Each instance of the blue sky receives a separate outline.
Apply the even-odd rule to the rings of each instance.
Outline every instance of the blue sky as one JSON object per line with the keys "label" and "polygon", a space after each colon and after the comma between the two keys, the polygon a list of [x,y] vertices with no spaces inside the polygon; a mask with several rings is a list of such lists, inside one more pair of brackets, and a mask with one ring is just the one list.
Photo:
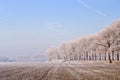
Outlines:
{"label": "blue sky", "polygon": [[64,41],[70,40],[82,36],[90,34],[95,33],[104,28],[104,27],[120,17],[120,9],[119,11],[120,5],[120,0],[0,0],[0,56],[9,56],[28,55],[44,54],[45,50],[51,47],[59,44],[63,42]]}

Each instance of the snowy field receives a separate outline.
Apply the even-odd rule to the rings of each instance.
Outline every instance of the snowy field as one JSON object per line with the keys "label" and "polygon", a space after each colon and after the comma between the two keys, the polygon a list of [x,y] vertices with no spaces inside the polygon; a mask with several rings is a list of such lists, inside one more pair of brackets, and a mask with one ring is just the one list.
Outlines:
{"label": "snowy field", "polygon": [[0,80],[120,80],[120,64],[116,64],[116,63],[111,64],[103,62],[76,62],[68,63],[70,62],[62,63],[48,63],[50,62],[45,63],[41,63],[37,62],[39,63],[0,63]]}

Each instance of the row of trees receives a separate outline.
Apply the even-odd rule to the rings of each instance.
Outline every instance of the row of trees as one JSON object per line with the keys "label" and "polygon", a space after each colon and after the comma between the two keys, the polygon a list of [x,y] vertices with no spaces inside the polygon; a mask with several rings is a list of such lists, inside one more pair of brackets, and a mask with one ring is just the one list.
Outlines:
{"label": "row of trees", "polygon": [[49,60],[56,59],[61,59],[67,61],[80,60],[78,61],[87,60],[87,61],[94,60],[109,60],[110,63],[115,60],[119,61],[120,60],[120,56],[119,52],[120,48],[120,21],[115,21],[115,22],[111,24],[104,29],[97,33],[92,35],[82,37],[78,39],[76,39],[69,41],[63,43],[56,47],[52,48],[48,50],[47,51],[48,58]]}

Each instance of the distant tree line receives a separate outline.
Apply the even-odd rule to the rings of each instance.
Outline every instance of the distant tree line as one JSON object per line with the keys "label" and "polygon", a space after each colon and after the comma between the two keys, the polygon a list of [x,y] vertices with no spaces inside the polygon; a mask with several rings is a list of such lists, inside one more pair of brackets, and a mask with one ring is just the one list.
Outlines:
{"label": "distant tree line", "polygon": [[67,41],[63,43],[56,47],[48,49],[47,51],[47,55],[49,60],[57,59],[57,60],[61,59],[67,61],[95,61],[100,60],[100,61],[104,60],[105,61],[110,61],[108,62],[112,63],[112,61],[120,61],[120,51],[119,53],[120,49],[120,22],[119,20],[114,22],[113,23],[106,27],[102,30],[99,32],[95,34],[90,35],[82,37],[78,39],[70,40],[72,41]]}
{"label": "distant tree line", "polygon": [[17,61],[15,62],[42,62],[46,61],[46,56],[44,55],[37,55],[31,56],[27,55],[29,56],[17,56],[15,60]]}
{"label": "distant tree line", "polygon": [[15,59],[11,59],[7,57],[0,56],[0,62],[13,62],[14,60]]}

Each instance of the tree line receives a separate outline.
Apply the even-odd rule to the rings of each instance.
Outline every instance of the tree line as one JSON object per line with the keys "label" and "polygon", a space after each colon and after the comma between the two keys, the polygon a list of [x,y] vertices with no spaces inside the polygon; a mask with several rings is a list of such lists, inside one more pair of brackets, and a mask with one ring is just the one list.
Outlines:
{"label": "tree line", "polygon": [[120,61],[120,52],[119,54],[120,46],[120,20],[116,21],[106,27],[102,30],[95,34],[90,35],[86,36],[76,39],[64,42],[58,46],[56,47],[51,48],[47,50],[47,55],[49,60],[57,59],[57,60],[61,59],[59,60],[72,61],[93,61],[93,60],[95,61],[100,60],[109,61],[111,63],[114,61]]}

